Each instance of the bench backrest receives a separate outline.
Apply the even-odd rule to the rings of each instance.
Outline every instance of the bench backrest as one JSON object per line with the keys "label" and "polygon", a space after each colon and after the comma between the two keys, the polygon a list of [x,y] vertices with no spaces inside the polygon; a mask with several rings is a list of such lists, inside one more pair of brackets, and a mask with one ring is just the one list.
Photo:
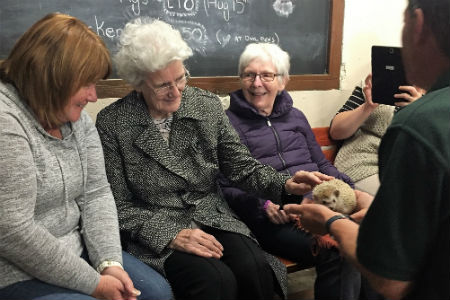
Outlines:
{"label": "bench backrest", "polygon": [[318,143],[321,147],[322,151],[327,159],[333,163],[336,156],[337,151],[337,147],[336,143],[332,140],[331,139],[329,135],[329,127],[314,127],[316,128],[312,128]]}

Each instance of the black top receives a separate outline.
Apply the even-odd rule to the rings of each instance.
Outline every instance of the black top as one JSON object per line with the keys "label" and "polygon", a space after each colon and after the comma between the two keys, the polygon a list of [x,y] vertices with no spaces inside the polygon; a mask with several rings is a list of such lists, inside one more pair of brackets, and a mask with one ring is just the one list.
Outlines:
{"label": "black top", "polygon": [[446,73],[432,89],[422,98],[408,105],[397,113],[382,140],[379,150],[379,169],[381,185],[371,206],[360,227],[357,246],[357,256],[359,261],[365,268],[378,275],[389,279],[414,282],[412,289],[406,299],[450,299],[450,293],[450,212],[450,124],[449,120],[450,110],[450,93],[449,88],[450,72]]}

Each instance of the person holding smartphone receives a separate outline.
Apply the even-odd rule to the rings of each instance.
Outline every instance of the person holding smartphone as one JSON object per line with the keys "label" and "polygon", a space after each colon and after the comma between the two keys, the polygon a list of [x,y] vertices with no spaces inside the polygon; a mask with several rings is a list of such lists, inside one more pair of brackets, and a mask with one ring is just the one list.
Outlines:
{"label": "person holding smartphone", "polygon": [[425,91],[417,87],[411,86],[399,86],[400,93],[394,95],[398,100],[394,106],[375,103],[372,98],[372,74],[368,74],[362,87],[357,86],[347,101],[337,113],[331,122],[329,134],[335,140],[343,141],[334,162],[338,170],[348,175],[355,183],[355,188],[366,192],[374,196],[380,184],[378,176],[378,149],[381,139],[392,120],[394,113],[400,109],[421,97]]}

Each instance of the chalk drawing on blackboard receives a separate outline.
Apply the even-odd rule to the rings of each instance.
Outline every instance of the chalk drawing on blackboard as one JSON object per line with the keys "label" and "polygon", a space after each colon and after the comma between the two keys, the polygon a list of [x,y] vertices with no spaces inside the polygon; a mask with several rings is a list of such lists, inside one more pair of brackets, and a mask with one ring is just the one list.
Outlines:
{"label": "chalk drawing on blackboard", "polygon": [[274,10],[278,16],[283,17],[288,17],[292,14],[295,7],[291,0],[276,0],[273,5]]}
{"label": "chalk drawing on blackboard", "polygon": [[[330,11],[332,0],[181,0],[11,0],[1,0],[2,6],[0,10],[0,59],[6,58],[14,43],[29,26],[49,12],[58,11],[78,17],[103,38],[112,55],[116,52],[118,41],[125,25],[128,21],[140,17],[149,17],[167,22],[180,31],[183,37],[195,53],[187,62],[193,77],[226,76],[235,76],[240,54],[248,43],[257,42],[277,43],[291,55],[291,74],[326,74],[328,70],[328,45],[330,34]],[[112,78],[118,78],[114,72]],[[277,13],[274,5],[279,8]]]}
{"label": "chalk drawing on blackboard", "polygon": [[229,42],[231,38],[231,35],[229,34],[225,34],[225,35],[220,32],[223,30],[219,29],[216,33],[216,38],[218,43],[223,47],[225,47]]}
{"label": "chalk drawing on blackboard", "polygon": [[176,25],[176,27],[180,32],[184,40],[188,43],[192,50],[198,53],[202,56],[207,56],[207,51],[208,45],[210,42],[208,36],[206,27],[202,24],[198,22],[190,20],[170,19],[165,20],[171,24]]}

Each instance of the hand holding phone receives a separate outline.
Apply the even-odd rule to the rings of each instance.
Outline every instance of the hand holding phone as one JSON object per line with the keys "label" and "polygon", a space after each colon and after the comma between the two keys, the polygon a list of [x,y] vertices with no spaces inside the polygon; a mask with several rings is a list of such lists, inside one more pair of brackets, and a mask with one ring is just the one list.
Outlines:
{"label": "hand holding phone", "polygon": [[398,99],[398,102],[395,102],[395,105],[400,106],[405,106],[416,100],[421,97],[425,94],[425,90],[422,89],[415,86],[400,86],[399,89],[401,92],[394,95],[395,98]]}

